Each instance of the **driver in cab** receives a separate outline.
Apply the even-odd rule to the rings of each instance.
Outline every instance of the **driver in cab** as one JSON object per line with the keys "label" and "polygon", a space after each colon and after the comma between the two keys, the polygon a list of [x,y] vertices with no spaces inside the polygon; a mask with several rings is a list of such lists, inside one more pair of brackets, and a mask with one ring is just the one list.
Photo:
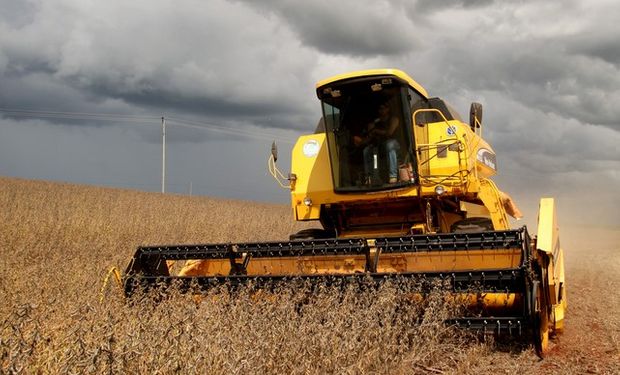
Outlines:
{"label": "driver in cab", "polygon": [[354,144],[359,147],[364,146],[363,152],[364,166],[364,171],[370,183],[370,178],[377,178],[377,148],[382,146],[388,158],[389,170],[389,183],[392,184],[398,182],[398,153],[400,149],[400,145],[394,137],[397,130],[400,124],[399,117],[391,115],[391,109],[388,101],[384,101],[379,104],[377,111],[379,116],[368,124],[365,134],[353,136],[353,140]]}

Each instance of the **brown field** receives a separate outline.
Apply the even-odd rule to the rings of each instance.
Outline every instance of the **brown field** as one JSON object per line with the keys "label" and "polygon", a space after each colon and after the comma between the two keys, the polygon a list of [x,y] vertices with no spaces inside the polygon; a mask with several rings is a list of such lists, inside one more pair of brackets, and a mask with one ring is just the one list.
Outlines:
{"label": "brown field", "polygon": [[173,294],[158,305],[147,301],[127,305],[113,284],[106,289],[104,303],[98,302],[102,280],[112,265],[123,270],[138,245],[147,244],[279,240],[303,227],[292,222],[288,206],[151,193],[6,178],[0,180],[0,373],[398,373],[461,374],[521,373],[528,374],[620,374],[620,237],[618,229],[585,228],[575,231],[561,227],[562,243],[566,256],[569,307],[565,333],[553,342],[551,352],[545,360],[538,360],[531,347],[510,343],[478,340],[445,327],[440,321],[450,307],[443,306],[438,292],[422,307],[402,298],[398,290],[390,287],[363,295],[347,290],[339,294],[328,288],[310,297],[302,284],[279,290],[276,297],[257,298],[256,293],[242,292],[234,296],[224,291],[214,292],[197,305],[190,296]]}

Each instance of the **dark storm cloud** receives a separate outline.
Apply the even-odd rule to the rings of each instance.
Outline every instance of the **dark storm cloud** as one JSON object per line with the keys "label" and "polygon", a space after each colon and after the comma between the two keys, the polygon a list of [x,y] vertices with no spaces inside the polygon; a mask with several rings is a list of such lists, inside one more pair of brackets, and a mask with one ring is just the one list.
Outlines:
{"label": "dark storm cloud", "polygon": [[190,96],[182,92],[171,92],[158,87],[146,88],[138,91],[126,93],[118,92],[108,85],[93,85],[88,89],[103,97],[114,97],[127,102],[154,109],[173,109],[178,113],[188,112],[199,115],[207,115],[214,118],[236,118],[240,119],[249,118],[260,118],[266,114],[289,115],[295,114],[294,109],[282,102],[275,101],[253,102],[249,103],[237,102],[234,98],[217,96],[205,97]]}
{"label": "dark storm cloud", "polygon": [[571,53],[597,58],[614,65],[618,68],[620,68],[620,44],[618,41],[618,33],[602,32],[592,32],[576,36],[567,43],[568,49]]}
{"label": "dark storm cloud", "polygon": [[[71,91],[72,97],[83,96],[82,102],[96,103],[110,99],[142,109],[203,115],[215,120],[233,116],[265,126],[306,128],[316,121],[317,107],[311,92],[319,71],[329,71],[331,75],[355,67],[406,65],[428,71],[436,92],[452,92],[456,89],[493,90],[530,106],[588,123],[616,127],[620,114],[615,104],[619,98],[617,70],[603,62],[613,60],[618,50],[610,37],[593,44],[594,37],[583,37],[582,31],[595,22],[606,27],[610,18],[599,6],[576,23],[570,18],[582,12],[571,2],[559,6],[524,2],[514,5],[497,4],[491,1],[463,1],[439,6],[437,2],[419,1],[414,3],[381,1],[361,6],[356,2],[338,2],[322,1],[299,4],[279,0],[257,3],[215,1],[205,5],[190,1],[185,7],[174,8],[167,4],[143,7],[148,3],[91,5],[94,9],[66,0],[56,4],[30,2],[26,7],[9,7],[10,13],[23,14],[19,23],[2,24],[0,67],[4,73],[3,80],[40,73],[64,91]],[[405,10],[415,11],[418,18],[434,28],[418,27],[405,16]],[[561,10],[569,16],[557,17],[558,26],[540,25]],[[603,35],[613,35],[612,30],[601,26]],[[560,32],[562,23],[566,23],[570,31]],[[50,99],[52,107],[59,103],[58,97]],[[41,98],[33,86],[30,95]],[[328,70],[325,64],[342,65]],[[307,50],[306,45],[323,53]]]}
{"label": "dark storm cloud", "polygon": [[[620,130],[620,108],[616,104],[620,98],[620,79],[617,70],[610,65],[579,56],[570,56],[560,51],[564,48],[550,46],[545,42],[527,42],[534,49],[526,49],[526,43],[513,43],[510,48],[499,46],[482,54],[472,57],[467,61],[452,61],[447,64],[447,69],[455,86],[468,87],[473,90],[486,90],[490,89],[511,97],[519,102],[546,112],[552,112],[567,118],[574,118],[584,123],[601,125]],[[453,50],[458,53],[466,52],[455,46]],[[544,54],[537,53],[541,50],[546,50]]]}
{"label": "dark storm cloud", "polygon": [[550,174],[577,171],[587,172],[600,170],[607,171],[612,164],[620,165],[620,132],[602,126],[584,125],[574,119],[566,119],[552,113],[546,113],[530,106],[524,105],[509,97],[501,97],[483,90],[482,94],[484,99],[483,133],[498,154],[499,169],[504,173],[507,166],[520,175],[538,173],[543,177]]}
{"label": "dark storm cloud", "polygon": [[[41,2],[27,9],[29,23],[0,23],[0,70],[2,82],[13,79],[28,80],[35,76],[41,77],[43,88],[51,81],[59,87],[59,92],[79,93],[83,100],[64,100],[68,105],[93,107],[96,103],[107,100],[122,102],[139,110],[202,115],[216,121],[233,116],[270,127],[306,126],[316,121],[315,116],[310,116],[309,106],[304,99],[312,89],[304,67],[312,59],[307,52],[294,46],[281,49],[280,45],[289,45],[293,34],[281,31],[272,39],[278,26],[246,7],[222,1],[213,1],[206,5],[190,2],[187,7],[172,8],[164,3],[154,7],[148,2],[129,4],[106,3],[94,5],[93,9],[68,0],[55,4]],[[22,104],[45,105],[47,99],[31,86],[29,101],[7,100],[6,104],[18,102]],[[51,108],[61,100],[59,95],[48,99]],[[2,90],[5,97],[10,95],[9,90]],[[227,14],[234,14],[233,18],[222,17]]]}
{"label": "dark storm cloud", "polygon": [[[306,128],[316,120],[314,116],[304,116],[283,101],[266,100],[262,102],[240,103],[234,98],[227,98],[217,95],[210,97],[201,97],[189,95],[180,90],[172,92],[161,89],[157,85],[143,84],[139,90],[126,91],[120,90],[109,81],[92,81],[85,87],[78,82],[48,73],[46,69],[23,70],[18,74],[5,74],[1,81],[3,88],[0,92],[0,102],[3,108],[47,110],[73,112],[78,108],[80,113],[119,114],[148,116],[156,119],[165,114],[177,116],[203,116],[216,123],[227,123],[232,119],[269,127],[284,128]],[[70,122],[61,117],[47,119],[52,123],[91,125],[110,124],[107,120],[95,121],[84,121],[83,117]]]}
{"label": "dark storm cloud", "polygon": [[419,42],[412,24],[405,16],[402,8],[388,1],[377,1],[362,3],[352,0],[335,2],[327,0],[304,2],[292,2],[283,0],[260,1],[246,1],[247,4],[269,13],[275,14],[285,22],[297,35],[304,44],[324,53],[336,55],[346,55],[356,57],[371,57],[381,55],[389,56],[402,54],[411,51]]}
{"label": "dark storm cloud", "polygon": [[88,92],[84,92],[69,85],[63,80],[42,72],[37,72],[17,77],[11,76],[5,76],[1,78],[2,90],[0,90],[0,100],[2,107],[16,109],[29,109],[55,111],[90,112],[96,111],[123,114],[137,114],[136,109],[131,107],[119,100],[105,96],[101,96]]}
{"label": "dark storm cloud", "polygon": [[[620,49],[610,41],[620,33],[615,19],[620,7],[593,3],[587,5],[571,1],[563,3],[522,2],[518,3],[495,3],[482,8],[445,8],[427,15],[425,24],[444,24],[443,32],[432,39],[441,47],[418,52],[416,56],[429,65],[434,61],[439,63],[432,67],[430,77],[438,90],[448,93],[464,89],[473,91],[492,90],[497,95],[507,96],[520,103],[547,113],[553,113],[564,119],[575,119],[584,124],[596,124],[620,131],[620,107],[616,105],[620,99],[620,74],[618,66],[611,63]],[[420,11],[422,4],[417,2],[416,9]]]}
{"label": "dark storm cloud", "polygon": [[415,9],[421,13],[431,11],[449,9],[457,7],[470,8],[474,8],[472,9],[489,6],[494,3],[494,0],[463,0],[455,1],[457,0],[447,1],[425,0],[417,0],[415,3]]}

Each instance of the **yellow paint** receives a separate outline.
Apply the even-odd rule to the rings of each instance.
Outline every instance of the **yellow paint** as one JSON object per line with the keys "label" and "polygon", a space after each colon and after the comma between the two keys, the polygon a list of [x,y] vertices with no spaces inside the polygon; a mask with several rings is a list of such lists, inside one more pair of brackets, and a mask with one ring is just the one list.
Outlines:
{"label": "yellow paint", "polygon": [[563,251],[560,245],[555,204],[554,198],[541,198],[539,208],[538,223],[536,243],[536,249],[545,253],[549,260],[548,272],[549,274],[549,301],[552,306],[553,318],[553,329],[561,331],[564,327],[564,320],[565,310],[567,306],[564,261],[564,256]]}
{"label": "yellow paint", "polygon": [[[414,272],[452,272],[462,270],[480,270],[511,269],[518,268],[522,262],[520,249],[505,249],[489,250],[480,250],[443,251],[400,253],[380,253],[377,266],[377,272],[381,273]],[[353,274],[365,272],[366,260],[365,255],[347,255],[345,256],[322,256],[255,258],[250,260],[247,267],[247,275],[274,275]],[[226,259],[215,259],[211,260],[190,260],[179,274],[181,276],[202,275],[207,276],[221,276],[230,274],[230,261]]]}
{"label": "yellow paint", "polygon": [[479,197],[488,209],[495,229],[500,230],[509,229],[509,223],[505,209],[500,194],[500,192],[492,181],[488,179],[480,179],[480,186]]}
{"label": "yellow paint", "polygon": [[[292,151],[292,160],[291,171],[297,178],[294,187],[291,192],[292,205],[295,211],[297,221],[319,219],[320,207],[322,203],[328,202],[333,195],[333,184],[328,151],[325,134],[317,134],[301,136],[298,140]],[[304,153],[304,145],[310,141],[316,141],[319,145],[319,150],[316,156],[306,156]],[[304,204],[304,198],[310,198],[314,204],[309,207]]]}
{"label": "yellow paint", "polygon": [[404,72],[397,69],[372,69],[370,70],[363,70],[341,74],[319,81],[316,85],[317,89],[335,82],[352,78],[372,76],[383,75],[392,75],[408,83],[413,88],[426,98],[428,98],[428,93],[423,87]]}
{"label": "yellow paint", "polygon": [[541,250],[550,255],[557,256],[560,248],[559,239],[559,231],[557,225],[554,198],[543,198],[540,200],[537,235],[537,249]]}

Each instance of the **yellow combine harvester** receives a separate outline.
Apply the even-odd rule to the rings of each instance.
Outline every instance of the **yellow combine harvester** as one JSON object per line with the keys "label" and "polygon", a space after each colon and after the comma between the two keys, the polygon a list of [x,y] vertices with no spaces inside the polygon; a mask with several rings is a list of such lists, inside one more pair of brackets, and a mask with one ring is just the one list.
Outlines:
{"label": "yellow combine harvester", "polygon": [[[402,71],[391,69],[357,71],[327,79],[317,83],[316,91],[324,113],[314,133],[300,137],[293,149],[291,173],[286,176],[276,168],[277,150],[273,145],[268,168],[281,185],[290,189],[295,221],[319,221],[322,228],[305,230],[292,235],[289,242],[277,242],[140,247],[128,267],[124,279],[125,294],[130,295],[137,287],[177,281],[207,287],[218,284],[289,280],[293,277],[304,279],[386,280],[392,277],[422,277],[428,280],[440,280],[454,292],[472,299],[477,313],[451,319],[450,323],[473,329],[525,335],[531,333],[538,353],[542,355],[547,347],[549,333],[562,331],[566,299],[562,251],[560,247],[553,198],[541,199],[536,237],[530,237],[526,227],[511,230],[508,215],[519,218],[520,212],[507,193],[501,192],[490,179],[497,171],[496,156],[490,145],[482,139],[481,104],[472,103],[469,124],[463,122],[457,113],[442,99],[429,97],[426,90]],[[172,260],[186,260],[185,266],[175,275],[168,266]]]}

